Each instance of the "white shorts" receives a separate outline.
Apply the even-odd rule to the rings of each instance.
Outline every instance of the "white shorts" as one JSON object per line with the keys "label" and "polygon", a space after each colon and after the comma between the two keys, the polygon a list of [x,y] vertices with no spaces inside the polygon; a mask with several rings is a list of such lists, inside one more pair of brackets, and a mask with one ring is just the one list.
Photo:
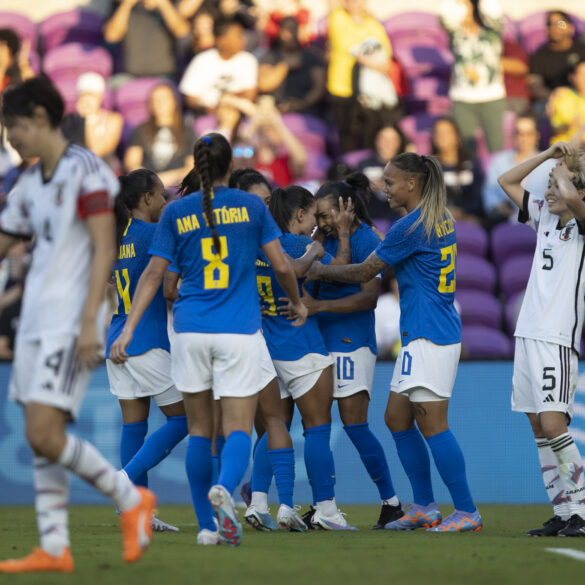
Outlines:
{"label": "white shorts", "polygon": [[277,373],[264,338],[262,334],[261,354],[260,365],[261,374],[260,372],[260,379],[261,389],[265,388],[273,379],[277,377]]}
{"label": "white shorts", "polygon": [[242,334],[176,333],[171,343],[171,377],[178,390],[185,393],[196,393],[212,389],[215,398],[230,397],[246,397],[258,393],[263,387],[265,376],[262,372],[261,363],[265,345],[263,334],[259,331],[250,335]]}
{"label": "white shorts", "polygon": [[24,405],[33,402],[49,405],[68,412],[74,420],[78,415],[91,374],[91,370],[78,367],[76,359],[76,335],[64,334],[53,336],[44,336],[37,340],[21,340],[17,337],[9,391],[9,398]]}
{"label": "white shorts", "polygon": [[513,384],[513,391],[511,400],[512,410],[527,413],[538,413],[551,411],[567,413],[568,417],[572,415],[578,372],[578,357],[570,348],[553,343],[525,338],[517,337],[515,346]]}
{"label": "white shorts", "polygon": [[157,406],[164,406],[182,401],[182,395],[174,386],[170,375],[171,365],[171,360],[169,352],[161,348],[154,348],[141,355],[130,356],[124,364],[115,364],[109,359],[105,360],[110,386],[110,390],[118,399],[129,400],[152,396]]}
{"label": "white shorts", "polygon": [[457,371],[461,350],[461,343],[442,345],[436,344],[425,338],[417,338],[401,349],[396,361],[390,387],[391,392],[408,395],[411,401],[416,402],[447,400],[451,397]]}
{"label": "white shorts", "polygon": [[334,384],[333,393],[333,397],[337,399],[351,396],[361,391],[366,391],[370,397],[375,367],[377,356],[371,351],[369,347],[361,347],[352,352],[331,352],[330,355],[333,360]]}
{"label": "white shorts", "polygon": [[314,387],[322,373],[324,369],[328,368],[333,362],[332,358],[328,355],[313,353],[309,353],[297,360],[292,361],[274,360],[274,366],[278,375],[281,399],[292,397],[294,401],[301,397]]}

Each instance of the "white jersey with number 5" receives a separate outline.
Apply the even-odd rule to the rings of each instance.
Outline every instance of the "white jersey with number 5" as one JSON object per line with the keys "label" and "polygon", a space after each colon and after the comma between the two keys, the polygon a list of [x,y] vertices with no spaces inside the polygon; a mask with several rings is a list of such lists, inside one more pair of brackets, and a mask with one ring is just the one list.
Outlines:
{"label": "white jersey with number 5", "polygon": [[27,277],[18,334],[20,339],[38,339],[44,335],[79,334],[80,318],[88,292],[92,247],[90,236],[85,221],[89,215],[110,211],[119,188],[117,179],[107,165],[93,153],[79,146],[69,145],[49,181],[43,181],[40,162],[26,170],[21,176],[8,197],[7,205],[0,216],[0,231],[11,235],[35,238],[32,265]]}
{"label": "white jersey with number 5", "polygon": [[584,266],[585,254],[584,238],[585,228],[573,218],[564,227],[560,227],[558,216],[550,213],[547,202],[544,198],[525,192],[522,210],[519,215],[519,219],[537,231],[537,242],[529,279],[516,327],[515,336],[545,341],[569,347],[578,353],[584,314],[585,274]]}

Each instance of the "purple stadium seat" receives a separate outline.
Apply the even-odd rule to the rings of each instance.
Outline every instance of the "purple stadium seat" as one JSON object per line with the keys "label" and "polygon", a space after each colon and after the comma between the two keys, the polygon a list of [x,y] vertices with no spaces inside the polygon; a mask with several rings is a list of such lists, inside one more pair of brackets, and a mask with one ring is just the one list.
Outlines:
{"label": "purple stadium seat", "polygon": [[389,230],[391,226],[391,222],[389,219],[381,218],[373,218],[372,221],[374,225],[381,233],[385,235]]}
{"label": "purple stadium seat", "polygon": [[463,221],[457,221],[455,225],[457,244],[457,248],[458,254],[468,254],[485,258],[487,254],[488,246],[488,237],[486,232],[483,227],[475,223]]}
{"label": "purple stadium seat", "polygon": [[463,352],[466,357],[476,359],[508,359],[512,357],[513,353],[513,345],[511,341],[503,332],[493,328],[479,325],[470,325],[462,327],[462,332]]}
{"label": "purple stadium seat", "polygon": [[103,24],[103,19],[99,14],[79,9],[69,11],[52,15],[39,24],[39,31],[41,38],[43,51],[45,52],[61,44],[77,42],[96,46],[103,42],[102,28]]}
{"label": "purple stadium seat", "polygon": [[517,24],[513,19],[506,15],[504,17],[504,23],[503,40],[511,42],[518,42],[518,28]]}
{"label": "purple stadium seat", "polygon": [[533,254],[523,254],[514,256],[502,264],[499,269],[499,280],[500,288],[506,299],[509,299],[525,290],[529,277],[533,259]]}
{"label": "purple stadium seat", "polygon": [[440,47],[447,48],[449,44],[448,36],[441,25],[437,14],[433,14],[419,11],[406,11],[390,17],[383,23],[393,45],[418,44],[427,44]]}
{"label": "purple stadium seat", "polygon": [[515,224],[506,222],[496,225],[491,233],[490,242],[494,261],[497,266],[501,266],[505,261],[516,255],[523,254],[533,254],[536,243],[536,232],[524,224]]}
{"label": "purple stadium seat", "polygon": [[218,121],[216,116],[212,114],[200,116],[195,119],[194,124],[194,132],[196,136],[201,136],[217,129],[217,125]]}
{"label": "purple stadium seat", "polygon": [[487,259],[476,256],[463,254],[458,254],[457,258],[456,277],[456,291],[471,290],[477,290],[492,294],[494,293],[496,284],[496,271],[494,266]]}
{"label": "purple stadium seat", "polygon": [[302,178],[302,181],[323,181],[326,177],[327,172],[332,162],[330,158],[324,154],[317,154],[309,157],[305,171]]}
{"label": "purple stadium seat", "polygon": [[358,164],[364,160],[374,155],[374,151],[370,149],[362,149],[360,150],[351,151],[341,155],[340,160],[346,163],[349,167],[353,168],[357,168]]}
{"label": "purple stadium seat", "polygon": [[312,134],[316,134],[325,137],[329,130],[327,123],[323,120],[312,115],[296,113],[288,113],[283,115],[283,120],[289,130],[297,135]]}
{"label": "purple stadium seat", "polygon": [[493,328],[499,329],[502,321],[502,307],[499,300],[490,294],[480,291],[463,290],[456,293],[456,300],[460,307],[460,316],[463,325],[481,325]]}
{"label": "purple stadium seat", "polygon": [[[65,109],[66,113],[74,112],[77,99],[77,77],[58,77],[52,80],[53,82],[61,94],[65,102]],[[113,109],[114,102],[113,97],[113,93],[111,89],[106,87],[106,90],[103,103],[104,109],[109,110]]]}
{"label": "purple stadium seat", "polygon": [[21,40],[26,39],[30,41],[32,50],[35,50],[37,45],[37,31],[36,24],[26,16],[15,12],[1,11],[0,14],[0,28],[9,28],[15,31],[20,36]]}
{"label": "purple stadium seat", "polygon": [[43,71],[52,79],[68,77],[77,77],[86,72],[96,72],[106,79],[108,79],[112,73],[113,65],[112,58],[106,49],[97,46],[78,43],[70,43],[58,46],[46,52],[43,62]]}
{"label": "purple stadium seat", "polygon": [[[432,45],[426,45],[412,44],[408,45],[400,44],[396,44],[395,49],[396,57],[405,70],[410,80],[413,81],[420,76],[437,76],[443,78],[446,83],[450,75],[452,66],[454,59],[452,53],[446,49]],[[441,92],[445,95],[446,91]]]}
{"label": "purple stadium seat", "polygon": [[130,126],[134,127],[144,122],[149,118],[148,101],[150,93],[155,86],[163,84],[167,84],[176,91],[176,86],[170,81],[159,78],[139,78],[127,82],[118,88],[115,97],[115,104],[116,108],[123,116],[125,120]]}

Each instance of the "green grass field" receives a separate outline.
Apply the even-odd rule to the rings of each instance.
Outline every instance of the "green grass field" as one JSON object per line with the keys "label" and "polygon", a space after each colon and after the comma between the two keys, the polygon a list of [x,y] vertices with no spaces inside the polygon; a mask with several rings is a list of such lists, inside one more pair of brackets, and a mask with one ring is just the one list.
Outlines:
{"label": "green grass field", "polygon": [[[80,583],[84,585],[211,584],[258,585],[307,583],[319,585],[422,584],[444,585],[452,584],[493,585],[583,582],[585,563],[548,552],[547,547],[585,550],[585,539],[550,538],[542,539],[525,537],[525,530],[539,526],[550,514],[550,508],[537,506],[481,506],[485,529],[481,533],[465,534],[394,533],[369,529],[377,518],[378,508],[373,506],[342,506],[351,523],[359,527],[359,532],[260,533],[246,526],[242,546],[196,547],[194,512],[188,506],[165,506],[160,509],[161,518],[180,527],[180,533],[156,534],[149,550],[137,564],[125,565],[121,559],[121,538],[117,528],[117,517],[109,507],[94,507],[71,508],[70,523],[76,570],[73,575],[40,574],[36,575],[0,575],[0,583],[25,584]],[[38,543],[33,507],[1,507],[0,512],[0,558],[24,556]]]}

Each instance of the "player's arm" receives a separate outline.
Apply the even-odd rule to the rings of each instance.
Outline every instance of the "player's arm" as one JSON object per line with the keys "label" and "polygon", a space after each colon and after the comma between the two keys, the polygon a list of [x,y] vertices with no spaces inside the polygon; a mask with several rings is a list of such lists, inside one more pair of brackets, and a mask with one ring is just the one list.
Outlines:
{"label": "player's arm", "polygon": [[178,285],[180,274],[171,270],[167,270],[165,273],[163,283],[163,295],[168,302],[173,303],[178,297]]}
{"label": "player's arm", "polygon": [[575,147],[563,142],[558,142],[545,151],[523,162],[504,173],[498,178],[498,182],[504,191],[513,202],[522,210],[525,190],[521,183],[527,175],[531,173],[536,168],[550,158],[559,158],[565,155],[569,155],[573,153]]}
{"label": "player's arm", "polygon": [[318,262],[314,263],[307,274],[307,280],[326,279],[334,280],[340,282],[354,282],[365,283],[369,281],[387,267],[387,263],[377,256],[374,250],[366,260],[359,264],[354,264],[342,266],[328,265],[324,265]]}
{"label": "player's arm", "polygon": [[343,298],[337,299],[314,299],[303,285],[303,293],[302,300],[309,312],[310,316],[321,312],[342,313],[350,313],[375,309],[377,305],[380,287],[379,281],[376,277],[368,282],[361,284],[361,291]]}
{"label": "player's arm", "polygon": [[305,323],[307,316],[307,310],[301,300],[298,289],[297,280],[293,268],[282,250],[279,239],[275,239],[266,243],[262,246],[262,250],[268,259],[279,283],[284,290],[289,300],[293,314],[290,319],[296,318],[291,325],[295,326],[300,326]]}
{"label": "player's arm", "polygon": [[135,330],[142,316],[152,301],[162,282],[170,262],[166,259],[159,256],[153,255],[138,281],[132,303],[131,309],[122,332],[112,345],[110,349],[110,359],[115,363],[122,363],[126,361],[127,357],[126,349],[131,341]]}
{"label": "player's arm", "polygon": [[0,231],[0,258],[4,257],[10,248],[17,242],[21,239],[17,236],[6,232]]}
{"label": "player's arm", "polygon": [[585,195],[585,190],[578,190],[572,182],[570,176],[569,171],[565,165],[555,167],[551,173],[551,177],[556,181],[558,188],[559,195],[563,198],[567,206],[581,226],[585,226],[585,202],[582,200]]}
{"label": "player's arm", "polygon": [[101,360],[99,338],[97,330],[97,317],[99,308],[105,296],[106,287],[110,277],[112,266],[116,256],[115,237],[115,222],[113,213],[100,213],[90,215],[85,219],[93,250],[90,271],[88,294],[83,309],[81,320],[81,330],[77,342],[77,359],[79,364],[88,368],[95,368]]}

